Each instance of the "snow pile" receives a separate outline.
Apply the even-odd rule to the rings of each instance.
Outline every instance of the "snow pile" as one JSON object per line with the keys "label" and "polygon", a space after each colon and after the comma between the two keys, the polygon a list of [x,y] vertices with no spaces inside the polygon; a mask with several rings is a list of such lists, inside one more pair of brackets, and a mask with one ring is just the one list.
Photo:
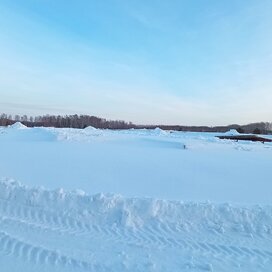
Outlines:
{"label": "snow pile", "polygon": [[224,134],[224,135],[229,136],[233,136],[240,135],[240,133],[235,129],[231,129],[225,133]]}
{"label": "snow pile", "polygon": [[18,122],[14,123],[14,124],[9,126],[9,128],[14,129],[28,129],[28,127],[24,125],[20,122]]}
{"label": "snow pile", "polygon": [[92,126],[89,126],[87,127],[83,130],[88,131],[95,131],[98,129]]}
{"label": "snow pile", "polygon": [[169,134],[167,131],[163,130],[158,127],[154,129],[154,134],[157,135],[165,135]]}

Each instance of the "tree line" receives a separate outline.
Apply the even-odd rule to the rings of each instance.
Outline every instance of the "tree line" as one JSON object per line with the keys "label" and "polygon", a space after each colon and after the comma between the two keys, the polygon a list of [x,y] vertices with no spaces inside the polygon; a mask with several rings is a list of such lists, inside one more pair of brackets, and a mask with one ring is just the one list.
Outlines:
{"label": "tree line", "polygon": [[56,115],[31,116],[23,115],[18,115],[12,116],[4,113],[0,115],[0,126],[6,126],[14,124],[16,122],[20,122],[29,127],[38,127],[42,126],[46,127],[67,128],[76,128],[83,129],[89,126],[102,129],[129,129],[133,128],[144,129],[153,129],[158,127],[164,130],[188,131],[197,132],[225,132],[231,129],[235,129],[241,133],[268,134],[272,134],[272,123],[266,122],[253,123],[245,125],[240,125],[236,124],[225,126],[216,126],[212,127],[208,126],[192,126],[170,125],[136,125],[130,122],[126,122],[121,120],[108,120],[106,119],[88,115],[64,115],[66,116]]}
{"label": "tree line", "polygon": [[153,129],[157,127],[158,127],[164,130],[172,130],[190,132],[219,132],[224,133],[232,129],[236,129],[239,133],[252,134],[250,133],[257,134],[272,134],[272,123],[266,122],[259,122],[257,123],[252,123],[244,125],[232,124],[233,125],[221,126],[184,126],[176,125],[172,126],[166,125],[152,126],[154,125],[148,126],[137,126],[137,128],[144,128]]}
{"label": "tree line", "polygon": [[131,122],[127,122],[120,120],[108,120],[94,116],[84,115],[67,115],[63,116],[59,115],[49,115],[37,116],[33,117],[33,116],[22,115],[22,116],[18,115],[12,116],[4,113],[0,115],[0,126],[6,126],[14,124],[16,122],[20,122],[25,125],[29,127],[41,127],[41,126],[45,127],[68,128],[76,128],[83,129],[89,126],[92,126],[96,128],[107,129],[129,129],[136,127]]}

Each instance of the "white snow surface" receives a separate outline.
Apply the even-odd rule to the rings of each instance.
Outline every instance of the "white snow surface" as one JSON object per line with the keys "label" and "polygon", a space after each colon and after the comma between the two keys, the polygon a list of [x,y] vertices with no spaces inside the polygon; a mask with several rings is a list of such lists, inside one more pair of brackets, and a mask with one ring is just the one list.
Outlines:
{"label": "white snow surface", "polygon": [[45,186],[49,189],[60,187],[70,190],[79,188],[90,194],[104,192],[117,193],[129,197],[153,197],[163,199],[191,201],[204,201],[261,204],[271,204],[271,194],[272,144],[239,141],[221,140],[215,137],[217,133],[191,133],[163,131],[159,129],[151,130],[144,129],[140,130],[135,129],[122,131],[117,131],[94,129],[66,129],[44,128],[18,129],[0,128],[0,176],[13,178],[29,186]]}
{"label": "white snow surface", "polygon": [[0,186],[0,267],[3,272],[27,271],[209,271],[272,271],[272,204],[271,195],[272,143],[235,142],[216,138],[214,133],[188,133],[160,130],[136,130],[114,131],[89,128],[84,130],[72,129],[38,128],[23,129],[18,125],[9,128],[0,127]]}

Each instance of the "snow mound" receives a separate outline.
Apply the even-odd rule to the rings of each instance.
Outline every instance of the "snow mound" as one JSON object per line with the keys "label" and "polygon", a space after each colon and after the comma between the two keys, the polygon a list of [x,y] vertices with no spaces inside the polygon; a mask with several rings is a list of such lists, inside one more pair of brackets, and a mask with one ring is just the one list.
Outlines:
{"label": "snow mound", "polygon": [[95,131],[98,129],[92,126],[89,126],[87,127],[83,130],[90,131]]}
{"label": "snow mound", "polygon": [[224,134],[224,135],[229,136],[235,136],[241,134],[235,129],[231,129],[225,133]]}
{"label": "snow mound", "polygon": [[166,135],[169,133],[167,131],[163,130],[158,127],[154,129],[154,134],[157,135]]}
{"label": "snow mound", "polygon": [[24,125],[20,122],[18,122],[14,123],[14,124],[9,126],[9,128],[16,129],[28,129],[28,127]]}

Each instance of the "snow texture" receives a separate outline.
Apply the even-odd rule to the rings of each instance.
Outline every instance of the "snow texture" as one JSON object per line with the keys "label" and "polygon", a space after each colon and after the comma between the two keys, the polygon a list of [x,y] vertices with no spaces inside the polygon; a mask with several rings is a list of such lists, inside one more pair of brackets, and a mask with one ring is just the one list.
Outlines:
{"label": "snow texture", "polygon": [[196,203],[140,198],[125,198],[119,195],[89,195],[82,192],[68,192],[63,189],[52,191],[39,188],[29,188],[11,180],[2,180],[0,187],[0,259],[1,267],[5,264],[5,271],[20,271],[15,269],[15,265],[24,264],[24,271],[271,271],[272,259],[271,235],[272,231],[272,207],[253,206],[249,207],[226,204]]}
{"label": "snow texture", "polygon": [[0,176],[13,177],[20,182],[10,178],[0,178],[0,271],[11,272],[24,271],[157,271],[271,271],[272,263],[272,246],[271,159],[272,147],[271,143],[234,142],[217,139],[213,133],[188,133],[160,130],[135,130],[116,131],[88,128],[83,130],[72,129],[39,128],[23,129],[21,125],[6,128],[0,127]]}

